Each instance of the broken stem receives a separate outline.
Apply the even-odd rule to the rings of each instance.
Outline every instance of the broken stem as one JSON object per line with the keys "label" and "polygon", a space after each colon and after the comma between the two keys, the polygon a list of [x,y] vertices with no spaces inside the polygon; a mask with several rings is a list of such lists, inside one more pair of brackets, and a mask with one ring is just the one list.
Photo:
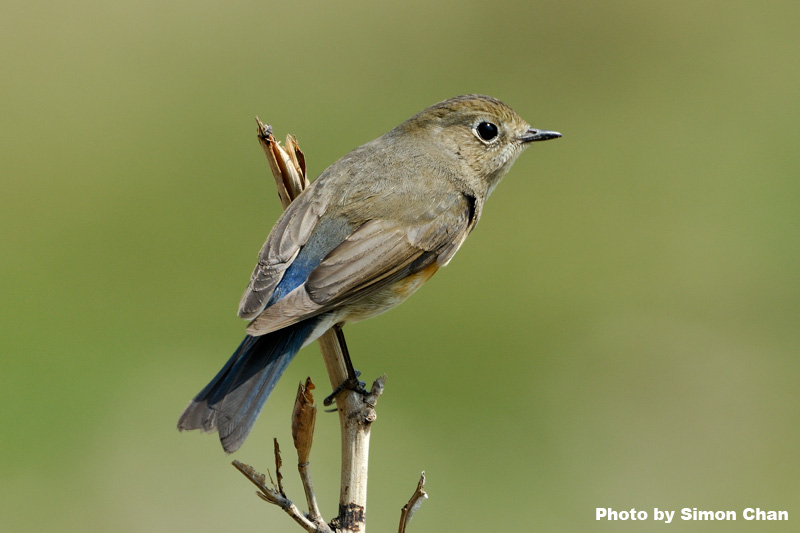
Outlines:
{"label": "broken stem", "polygon": [[429,497],[424,489],[425,479],[425,474],[423,470],[416,489],[414,493],[407,503],[402,509],[399,529],[398,533],[405,533],[406,527],[423,502],[423,501]]}

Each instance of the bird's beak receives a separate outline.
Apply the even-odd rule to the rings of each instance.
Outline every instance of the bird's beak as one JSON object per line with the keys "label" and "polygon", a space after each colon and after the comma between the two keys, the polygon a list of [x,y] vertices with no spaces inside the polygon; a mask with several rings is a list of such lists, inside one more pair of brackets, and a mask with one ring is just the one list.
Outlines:
{"label": "bird's beak", "polygon": [[523,143],[538,141],[542,141],[562,137],[562,134],[554,131],[539,130],[531,128],[523,135],[518,137],[518,140]]}

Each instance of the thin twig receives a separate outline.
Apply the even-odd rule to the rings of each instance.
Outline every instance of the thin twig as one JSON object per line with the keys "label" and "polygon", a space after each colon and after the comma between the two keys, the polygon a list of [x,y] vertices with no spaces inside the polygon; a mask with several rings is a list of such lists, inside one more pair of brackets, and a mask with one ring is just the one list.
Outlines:
{"label": "thin twig", "polygon": [[277,485],[278,491],[285,499],[286,495],[282,483],[283,476],[281,472],[282,462],[280,449],[279,444],[277,438],[274,438],[274,450],[275,462]]}
{"label": "thin twig", "polygon": [[423,502],[423,501],[429,497],[424,489],[425,479],[425,474],[423,470],[416,489],[414,493],[407,503],[402,509],[399,529],[398,533],[405,533],[406,527],[411,520],[416,511],[419,509]]}
{"label": "thin twig", "polygon": [[266,486],[265,476],[244,463],[235,460],[231,463],[237,469],[258,488],[257,496],[266,501],[280,507],[308,532],[313,533],[330,533],[330,529],[325,530],[320,528],[300,511],[293,502],[275,490]]}

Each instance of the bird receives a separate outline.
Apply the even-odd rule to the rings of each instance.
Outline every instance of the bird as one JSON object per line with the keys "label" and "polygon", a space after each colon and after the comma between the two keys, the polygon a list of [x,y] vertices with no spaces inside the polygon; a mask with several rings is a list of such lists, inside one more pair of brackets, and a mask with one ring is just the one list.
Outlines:
{"label": "bird", "polygon": [[249,321],[244,339],[217,375],[191,401],[180,416],[177,429],[217,432],[224,451],[230,454],[241,447],[278,380],[299,350],[322,335],[327,329],[377,316],[401,303],[451,260],[481,218],[486,200],[523,150],[532,143],[562,137],[559,132],[534,129],[509,107],[491,96],[471,94],[445,100],[421,111],[382,136],[347,153],[320,174],[282,213],[267,238],[239,305],[238,316]]}

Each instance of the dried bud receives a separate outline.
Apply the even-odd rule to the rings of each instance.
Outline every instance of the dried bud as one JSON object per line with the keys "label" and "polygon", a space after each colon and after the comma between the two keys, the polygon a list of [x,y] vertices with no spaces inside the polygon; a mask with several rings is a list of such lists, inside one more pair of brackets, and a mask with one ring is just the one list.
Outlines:
{"label": "dried bud", "polygon": [[315,387],[310,378],[307,378],[305,385],[301,383],[299,386],[292,416],[292,435],[294,440],[294,444],[298,454],[298,464],[303,464],[308,462],[312,443],[317,409],[314,403],[312,391]]}

